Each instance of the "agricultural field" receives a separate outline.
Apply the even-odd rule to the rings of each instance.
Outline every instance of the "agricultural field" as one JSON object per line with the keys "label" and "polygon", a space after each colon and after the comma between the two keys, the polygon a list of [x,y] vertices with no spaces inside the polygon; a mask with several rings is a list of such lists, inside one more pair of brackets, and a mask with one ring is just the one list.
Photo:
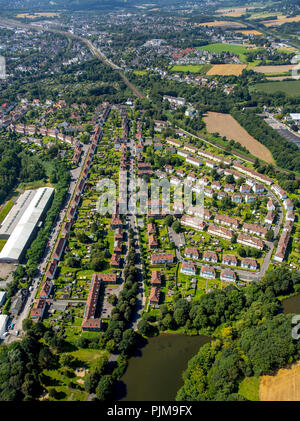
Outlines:
{"label": "agricultural field", "polygon": [[237,76],[241,75],[242,71],[248,66],[245,64],[215,64],[217,65],[213,65],[213,66],[207,73],[208,76],[216,75],[225,76],[233,75]]}
{"label": "agricultural field", "polygon": [[244,34],[245,35],[253,35],[258,36],[263,35],[262,32],[255,30],[235,30],[235,32]]}
{"label": "agricultural field", "polygon": [[271,74],[275,74],[288,72],[292,70],[295,66],[294,64],[290,64],[286,65],[275,65],[257,66],[253,68],[254,71],[258,73]]}
{"label": "agricultural field", "polygon": [[267,27],[276,26],[280,26],[286,23],[296,22],[300,22],[300,16],[289,17],[283,16],[278,16],[278,18],[276,20],[272,20],[260,22],[263,24]]}
{"label": "agricultural field", "polygon": [[251,45],[245,46],[246,45],[232,44],[228,44],[217,43],[213,44],[210,44],[198,47],[197,48],[197,49],[202,50],[209,51],[207,52],[221,53],[226,52],[237,55],[242,62],[246,64],[247,62],[247,58],[246,53],[251,51],[252,52],[257,50],[259,49],[257,49]]}
{"label": "agricultural field", "polygon": [[226,52],[232,53],[235,54],[241,54],[249,51],[249,47],[245,47],[244,45],[230,44],[214,43],[216,44],[210,44],[198,47],[196,49],[219,53]]}
{"label": "agricultural field", "polygon": [[40,17],[53,17],[58,16],[58,13],[54,12],[35,12],[31,14],[29,13],[18,13],[20,14],[16,15],[16,18],[25,18],[34,19]]}
{"label": "agricultural field", "polygon": [[237,7],[233,9],[231,8],[218,9],[217,12],[218,14],[222,16],[233,17],[239,17],[241,16],[249,10],[257,8],[256,6],[252,6],[248,7]]}
{"label": "agricultural field", "polygon": [[210,70],[212,66],[209,64],[205,64],[201,65],[174,65],[171,69],[171,71],[176,72],[185,72],[196,73],[202,75],[206,75],[207,71],[209,71]]}
{"label": "agricultural field", "polygon": [[261,401],[300,401],[300,363],[299,361],[290,368],[286,369],[280,369],[275,376],[262,376],[260,379],[259,397]]}
{"label": "agricultural field", "polygon": [[245,28],[247,27],[243,24],[237,22],[227,21],[211,21],[213,22],[196,23],[197,26],[218,27],[225,28]]}
{"label": "agricultural field", "polygon": [[253,89],[264,92],[269,94],[273,94],[277,92],[284,92],[287,96],[294,97],[299,97],[300,95],[300,85],[299,81],[293,80],[291,81],[286,81],[272,82],[260,83],[256,84],[251,88]]}
{"label": "agricultural field", "polygon": [[222,136],[226,136],[230,140],[232,139],[238,142],[243,146],[247,148],[251,154],[265,161],[270,163],[274,163],[274,161],[270,151],[263,145],[249,134],[232,116],[228,114],[224,114],[213,112],[208,112],[206,117],[204,119],[208,132],[213,133],[218,132]]}

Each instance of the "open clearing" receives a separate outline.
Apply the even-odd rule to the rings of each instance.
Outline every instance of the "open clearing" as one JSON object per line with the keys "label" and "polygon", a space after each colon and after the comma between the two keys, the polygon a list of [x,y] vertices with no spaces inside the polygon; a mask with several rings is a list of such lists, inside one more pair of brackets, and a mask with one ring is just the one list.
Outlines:
{"label": "open clearing", "polygon": [[211,22],[197,23],[194,25],[201,26],[215,27],[219,27],[226,28],[224,27],[231,28],[245,28],[247,27],[243,24],[237,22],[227,21],[213,21]]}
{"label": "open clearing", "polygon": [[231,115],[213,112],[208,112],[204,119],[208,132],[213,133],[217,132],[222,136],[226,136],[228,140],[233,140],[239,142],[243,146],[247,148],[252,155],[257,157],[269,163],[274,163],[271,153],[266,147],[250,135]]}
{"label": "open clearing", "polygon": [[280,369],[275,376],[262,376],[260,379],[259,397],[261,401],[300,401],[300,363],[299,361],[290,368],[288,369]]}
{"label": "open clearing", "polygon": [[281,73],[288,72],[294,68],[296,66],[293,64],[289,64],[287,65],[275,65],[257,66],[252,69],[255,71],[255,72],[267,74],[276,73]]}
{"label": "open clearing", "polygon": [[252,89],[264,92],[268,94],[273,94],[276,92],[284,92],[287,96],[294,97],[299,97],[300,95],[300,81],[296,80],[292,80],[290,81],[286,81],[268,82],[255,84],[250,90],[252,90]]}
{"label": "open clearing", "polygon": [[207,75],[219,75],[223,76],[234,75],[238,76],[241,75],[242,71],[248,66],[244,64],[215,64],[207,73]]}

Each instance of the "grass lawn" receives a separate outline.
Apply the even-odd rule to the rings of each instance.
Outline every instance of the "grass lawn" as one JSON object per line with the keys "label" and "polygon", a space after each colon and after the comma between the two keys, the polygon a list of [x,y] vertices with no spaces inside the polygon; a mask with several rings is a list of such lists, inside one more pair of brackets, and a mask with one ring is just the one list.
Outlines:
{"label": "grass lawn", "polygon": [[0,252],[2,250],[7,240],[0,240]]}
{"label": "grass lawn", "polygon": [[207,71],[212,67],[210,64],[203,64],[201,65],[174,65],[171,69],[172,72],[185,72],[196,73],[202,75],[206,75]]}
{"label": "grass lawn", "polygon": [[274,81],[256,84],[252,87],[249,89],[260,91],[269,94],[273,94],[276,92],[282,92],[286,94],[287,96],[292,97],[299,97],[300,95],[300,85],[299,81],[293,80],[289,81]]}
{"label": "grass lawn", "polygon": [[247,59],[245,55],[246,52],[258,50],[252,48],[246,47],[242,45],[227,44],[219,43],[213,43],[215,44],[210,44],[198,47],[196,49],[219,53],[226,52],[227,52],[238,55],[240,59],[243,63],[247,63]]}
{"label": "grass lawn", "polygon": [[0,212],[0,222],[2,222],[5,218],[9,212],[12,208],[14,204],[13,200],[9,200],[2,208]]}
{"label": "grass lawn", "polygon": [[238,393],[243,396],[247,399],[251,401],[259,401],[259,377],[246,377],[240,384]]}

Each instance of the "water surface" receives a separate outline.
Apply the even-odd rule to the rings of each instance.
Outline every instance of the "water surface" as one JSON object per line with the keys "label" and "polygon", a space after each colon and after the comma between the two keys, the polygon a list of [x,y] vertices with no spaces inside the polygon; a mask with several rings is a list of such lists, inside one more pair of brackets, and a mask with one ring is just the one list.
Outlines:
{"label": "water surface", "polygon": [[159,401],[163,400],[170,401],[175,400],[176,394],[180,387],[183,385],[182,376],[183,371],[187,368],[188,361],[198,352],[201,346],[210,341],[210,338],[205,336],[191,336],[172,334],[163,334],[149,339],[147,345],[142,348],[137,355],[131,358],[126,372],[122,378],[120,386],[122,396],[120,396],[121,400],[136,401]]}

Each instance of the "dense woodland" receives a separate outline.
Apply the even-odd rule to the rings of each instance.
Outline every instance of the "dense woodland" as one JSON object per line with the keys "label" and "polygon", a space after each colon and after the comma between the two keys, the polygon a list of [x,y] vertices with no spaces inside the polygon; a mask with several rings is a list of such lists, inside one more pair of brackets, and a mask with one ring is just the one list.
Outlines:
{"label": "dense woodland", "polygon": [[281,304],[277,297],[300,291],[300,274],[296,271],[290,271],[286,266],[281,268],[270,272],[258,284],[254,283],[242,290],[232,287],[203,296],[197,304],[193,303],[188,309],[186,304],[176,303],[175,311],[171,316],[175,322],[188,323],[207,332],[214,332],[211,336],[217,338],[208,344],[204,345],[196,356],[191,359],[187,369],[183,376],[184,386],[178,391],[177,400],[244,400],[244,397],[238,394],[239,384],[245,377],[258,376],[272,373],[277,369],[295,361],[300,357],[300,342],[292,339],[291,332],[291,315],[282,314]]}

